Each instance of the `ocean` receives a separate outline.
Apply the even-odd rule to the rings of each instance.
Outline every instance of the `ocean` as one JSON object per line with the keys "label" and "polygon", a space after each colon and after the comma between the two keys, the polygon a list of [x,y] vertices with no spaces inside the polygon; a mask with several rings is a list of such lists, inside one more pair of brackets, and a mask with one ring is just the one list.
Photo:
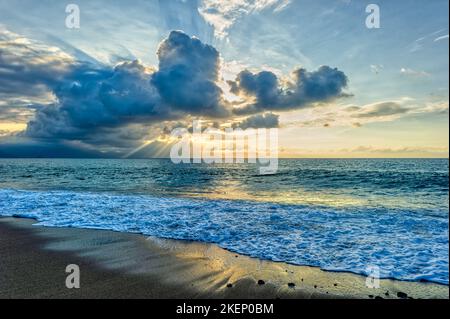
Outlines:
{"label": "ocean", "polygon": [[429,281],[448,285],[449,281],[449,201],[449,159],[280,159],[278,174],[261,176],[253,164],[184,164],[176,165],[165,159],[138,160],[72,159],[0,159],[0,216],[13,216],[35,218],[42,226],[91,228],[137,233],[164,238],[209,242],[238,253],[262,259],[319,267],[325,270],[350,272],[367,275],[377,268],[381,277],[413,281]]}

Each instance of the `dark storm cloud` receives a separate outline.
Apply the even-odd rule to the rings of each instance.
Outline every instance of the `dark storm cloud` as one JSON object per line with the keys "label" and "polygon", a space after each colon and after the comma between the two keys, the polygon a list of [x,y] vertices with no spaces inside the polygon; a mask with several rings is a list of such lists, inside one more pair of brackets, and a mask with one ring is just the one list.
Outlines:
{"label": "dark storm cloud", "polygon": [[155,86],[165,103],[179,110],[184,111],[193,115],[207,115],[217,117],[224,117],[229,115],[222,96],[223,92],[216,84],[219,79],[219,69],[220,65],[219,52],[213,47],[203,43],[199,40],[188,36],[182,32],[178,31],[172,31],[166,40],[162,42],[158,50],[159,66],[159,70],[152,75],[151,83]]}
{"label": "dark storm cloud", "polygon": [[58,102],[38,108],[33,120],[28,123],[26,136],[37,138],[53,138],[89,141],[92,135],[100,134],[108,129],[134,123],[153,123],[180,118],[188,114],[202,116],[222,117],[228,114],[222,95],[222,90],[217,86],[219,62],[219,53],[212,47],[204,44],[197,39],[188,36],[181,32],[174,31],[162,43],[158,51],[159,62],[159,71],[150,70],[138,61],[124,62],[111,69],[105,68],[94,68],[89,64],[81,64],[69,73],[63,82],[50,86]]}
{"label": "dark storm cloud", "polygon": [[96,133],[100,133],[107,128],[122,126],[131,123],[155,120],[167,117],[167,111],[159,107],[159,97],[157,91],[149,82],[150,75],[146,71],[144,66],[137,61],[121,63],[113,69],[95,69],[83,67],[79,67],[67,77],[65,81],[52,89],[57,99],[56,103],[43,106],[36,111],[35,118],[28,123],[26,135],[30,137],[41,138],[54,138],[83,140]]}
{"label": "dark storm cloud", "polygon": [[[233,92],[253,98],[257,102],[234,112],[218,84],[220,80],[220,54],[215,48],[179,31],[172,31],[160,45],[157,53],[159,61],[158,70],[147,67],[137,60],[122,62],[113,67],[102,64],[90,59],[81,61],[56,48],[33,42],[0,29],[0,118],[9,119],[20,116],[27,119],[35,112],[25,131],[18,135],[40,143],[40,147],[23,144],[18,148],[8,145],[9,150],[24,155],[26,147],[33,151],[48,150],[48,156],[59,155],[47,144],[52,142],[68,152],[59,154],[64,156],[77,147],[89,149],[96,148],[117,154],[124,154],[156,136],[165,122],[175,122],[198,117],[211,121],[221,119],[232,120],[233,114],[253,114],[238,125],[243,128],[274,127],[279,126],[279,116],[273,113],[257,114],[272,110],[287,110],[329,100],[343,95],[343,90],[347,84],[347,77],[341,71],[324,66],[312,73],[300,68],[294,72],[293,83],[284,84],[271,72],[252,73],[248,71],[241,72],[235,81],[230,83]],[[84,149],[81,154],[90,155]]]}
{"label": "dark storm cloud", "polygon": [[233,93],[239,95],[254,97],[256,101],[249,105],[235,109],[235,114],[247,114],[258,113],[262,111],[290,110],[305,107],[317,103],[326,102],[339,97],[345,96],[344,90],[347,86],[348,82],[347,76],[341,71],[336,68],[332,68],[328,66],[321,66],[317,71],[309,72],[302,68],[295,70],[293,73],[294,78],[292,82],[282,85],[277,77],[274,73],[266,71],[255,74],[247,70],[240,73],[237,77],[235,81],[228,81]]}
{"label": "dark storm cloud", "polygon": [[22,96],[33,97],[40,96],[48,92],[48,86],[54,86],[64,77],[73,61],[70,61],[67,56],[57,56],[57,53],[53,53],[53,57],[49,55],[48,48],[34,48],[29,43],[18,41],[21,40],[8,33],[5,33],[0,35],[0,97],[3,99],[13,96],[14,97],[18,95]]}

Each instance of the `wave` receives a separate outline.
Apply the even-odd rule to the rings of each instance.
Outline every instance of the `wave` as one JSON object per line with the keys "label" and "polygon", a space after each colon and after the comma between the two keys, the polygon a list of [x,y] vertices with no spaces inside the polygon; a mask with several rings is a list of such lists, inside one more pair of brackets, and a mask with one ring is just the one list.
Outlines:
{"label": "wave", "polygon": [[67,191],[33,191],[2,189],[0,193],[0,216],[18,216],[36,219],[42,226],[89,228],[138,233],[157,237],[215,243],[228,250],[258,258],[301,265],[317,266],[325,270],[344,271],[367,275],[370,267],[377,266],[380,271],[380,277],[414,281],[430,281],[448,285],[448,210],[366,208],[368,207],[339,207],[292,205],[275,203],[229,200],[209,200],[138,195],[124,195],[101,193],[87,193]]}

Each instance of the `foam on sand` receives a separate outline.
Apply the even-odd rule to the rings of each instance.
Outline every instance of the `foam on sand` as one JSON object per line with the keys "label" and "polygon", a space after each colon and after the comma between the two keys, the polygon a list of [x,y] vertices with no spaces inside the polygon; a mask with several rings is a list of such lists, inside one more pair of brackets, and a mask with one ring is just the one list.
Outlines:
{"label": "foam on sand", "polygon": [[381,277],[417,281],[422,280],[448,284],[448,216],[438,211],[417,212],[412,210],[361,208],[334,208],[252,202],[248,201],[198,200],[182,198],[169,198],[139,195],[119,195],[100,193],[85,193],[52,191],[44,192],[8,190],[0,190],[0,215],[35,218],[43,226],[91,228],[143,234],[156,237],[215,243],[223,248],[246,255],[268,260],[285,262],[300,265],[316,266],[326,270],[341,271],[367,274],[368,267],[378,266]]}

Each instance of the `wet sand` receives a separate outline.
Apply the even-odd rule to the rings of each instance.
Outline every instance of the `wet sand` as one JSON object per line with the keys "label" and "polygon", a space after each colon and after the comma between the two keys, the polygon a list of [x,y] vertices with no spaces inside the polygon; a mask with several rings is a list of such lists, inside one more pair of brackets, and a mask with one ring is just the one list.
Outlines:
{"label": "wet sand", "polygon": [[[304,298],[386,298],[432,298],[449,299],[449,286],[427,283],[417,283],[382,279],[379,289],[366,288],[366,277],[347,273],[326,272],[314,267],[297,266],[261,260],[233,253],[212,244],[159,239],[140,235],[98,230],[67,228],[53,228],[34,226],[37,221],[26,219],[0,218],[0,298]],[[78,264],[81,272],[81,289],[67,289],[65,283],[67,274],[65,270],[68,264]]]}

